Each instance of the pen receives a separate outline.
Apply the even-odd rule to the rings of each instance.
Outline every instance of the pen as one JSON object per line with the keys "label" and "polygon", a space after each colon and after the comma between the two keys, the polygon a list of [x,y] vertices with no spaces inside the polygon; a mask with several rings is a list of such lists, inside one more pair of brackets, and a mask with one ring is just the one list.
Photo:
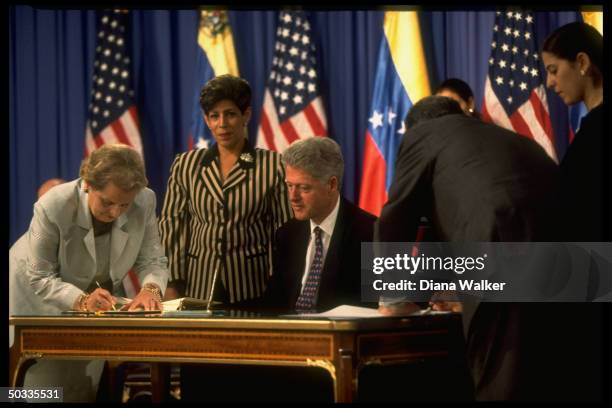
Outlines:
{"label": "pen", "polygon": [[[98,281],[96,279],[96,285],[99,286],[97,287],[102,289],[102,287]],[[116,309],[113,303],[111,303],[112,309],[115,310],[116,310]]]}

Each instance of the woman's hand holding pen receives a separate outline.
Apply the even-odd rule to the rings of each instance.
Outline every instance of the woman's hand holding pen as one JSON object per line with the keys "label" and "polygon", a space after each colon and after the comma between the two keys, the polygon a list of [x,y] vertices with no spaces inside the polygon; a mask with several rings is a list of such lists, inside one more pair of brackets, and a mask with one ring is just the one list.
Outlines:
{"label": "woman's hand holding pen", "polygon": [[96,311],[104,311],[113,310],[115,301],[111,293],[106,290],[102,288],[97,288],[92,292],[90,293],[87,299],[87,310],[95,312]]}

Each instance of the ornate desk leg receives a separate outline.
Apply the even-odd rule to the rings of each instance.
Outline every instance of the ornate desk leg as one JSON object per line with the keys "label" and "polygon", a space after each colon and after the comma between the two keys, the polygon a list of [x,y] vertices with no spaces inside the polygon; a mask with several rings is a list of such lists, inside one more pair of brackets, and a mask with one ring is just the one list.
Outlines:
{"label": "ornate desk leg", "polygon": [[338,358],[339,360],[337,376],[334,382],[334,388],[335,402],[352,402],[357,397],[357,390],[356,386],[357,384],[356,371],[354,368],[353,359],[354,357],[352,349],[346,349],[340,348],[338,351]]}
{"label": "ornate desk leg", "polygon": [[170,363],[151,363],[151,376],[152,398],[152,402],[164,402],[168,400],[168,396],[170,388]]}
{"label": "ornate desk leg", "polygon": [[36,361],[31,359],[39,356],[32,355],[22,355],[21,342],[21,330],[19,327],[15,327],[14,336],[14,341],[13,345],[9,350],[9,386],[14,387],[22,387],[24,381],[25,373],[30,366]]}
{"label": "ornate desk leg", "polygon": [[18,350],[18,337],[16,337],[13,346],[9,348],[9,376],[8,378],[9,386],[15,386],[15,377],[18,366],[18,361],[20,357],[20,350]]}
{"label": "ornate desk leg", "polygon": [[22,387],[27,369],[35,363],[37,358],[41,358],[43,354],[37,353],[23,353],[22,355],[21,349],[18,345],[18,333],[16,330],[15,344],[10,348],[9,365],[9,386],[14,387]]}

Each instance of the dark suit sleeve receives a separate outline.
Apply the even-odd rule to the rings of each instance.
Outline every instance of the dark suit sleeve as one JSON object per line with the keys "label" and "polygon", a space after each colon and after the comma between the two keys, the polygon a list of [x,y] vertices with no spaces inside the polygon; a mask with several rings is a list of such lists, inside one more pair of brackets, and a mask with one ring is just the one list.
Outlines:
{"label": "dark suit sleeve", "polygon": [[[371,242],[374,238],[374,226],[377,218],[366,212],[359,210],[360,214],[358,224],[359,233],[357,234],[360,238],[359,245],[354,253],[360,253],[361,249],[361,242]],[[363,281],[362,283],[361,261],[361,257],[355,257],[357,264],[354,270],[359,270],[359,284],[357,288],[357,293],[359,297],[355,299],[355,302],[348,302],[351,304],[362,307],[377,308],[379,303],[375,302],[366,302],[362,301],[361,296]]]}
{"label": "dark suit sleeve", "polygon": [[431,193],[431,179],[432,165],[430,147],[424,140],[428,135],[424,134],[417,128],[406,134],[402,143],[396,160],[395,173],[390,189],[388,200],[383,209],[380,217],[374,228],[374,241],[391,242],[411,242],[415,240],[420,217],[428,213],[432,204]]}

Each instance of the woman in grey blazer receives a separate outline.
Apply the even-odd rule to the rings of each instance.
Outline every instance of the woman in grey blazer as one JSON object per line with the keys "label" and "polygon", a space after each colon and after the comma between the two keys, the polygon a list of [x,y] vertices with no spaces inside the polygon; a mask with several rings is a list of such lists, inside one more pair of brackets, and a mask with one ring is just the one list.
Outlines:
{"label": "woman in grey blazer", "polygon": [[[167,259],[160,244],[155,213],[155,194],[148,188],[142,159],[136,151],[124,145],[104,145],[92,153],[82,164],[79,178],[51,189],[34,204],[34,214],[29,230],[10,252],[15,281],[23,284],[11,286],[11,299],[34,297],[28,302],[24,298],[15,303],[15,314],[53,314],[69,309],[95,311],[112,309],[113,296],[124,295],[122,280],[131,268],[135,271],[144,287],[127,308],[161,309],[160,296],[168,281]],[[95,401],[97,386],[103,370],[104,360],[81,361],[40,360],[25,374],[24,387],[62,386],[64,402],[80,402]]]}
{"label": "woman in grey blazer", "polygon": [[28,233],[28,252],[26,258],[25,279],[44,303],[65,310],[99,311],[112,309],[115,300],[112,295],[123,295],[122,280],[130,269],[134,270],[142,284],[142,289],[127,307],[131,310],[141,308],[146,310],[161,309],[161,293],[165,288],[168,280],[167,259],[160,244],[155,213],[155,194],[148,187],[142,158],[136,151],[126,145],[103,145],[82,162],[80,178],[53,188],[34,205],[34,213]]}

